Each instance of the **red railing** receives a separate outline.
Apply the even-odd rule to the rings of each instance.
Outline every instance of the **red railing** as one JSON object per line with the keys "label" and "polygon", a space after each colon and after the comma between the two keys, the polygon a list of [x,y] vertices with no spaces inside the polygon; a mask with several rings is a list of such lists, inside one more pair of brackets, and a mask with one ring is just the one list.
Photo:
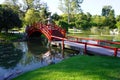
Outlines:
{"label": "red railing", "polygon": [[61,32],[61,33],[65,38],[66,34],[66,30],[54,24],[55,25],[52,24],[48,24],[50,25],[47,25],[49,29],[50,28],[52,32],[52,30],[56,30],[60,32]]}
{"label": "red railing", "polygon": [[98,45],[101,41],[102,42],[112,44],[120,45],[120,42],[114,42],[106,40],[101,40],[89,38],[82,38],[70,36],[67,36],[67,39],[72,39],[74,42],[74,40],[78,42],[82,40],[84,40],[91,41],[89,40],[94,41],[96,41]]}
{"label": "red railing", "polygon": [[[77,43],[84,44],[84,51],[86,54],[87,50],[87,45],[89,45],[99,47],[105,48],[109,49],[114,50],[114,56],[117,56],[117,52],[120,51],[120,49],[118,48],[113,47],[104,45],[101,45],[98,43],[102,42],[112,44],[120,45],[120,43],[118,42],[113,42],[104,40],[100,40],[88,38],[81,38],[75,37],[67,36],[67,38],[62,38],[61,37],[53,36],[52,34],[52,30],[59,30],[57,31],[62,32],[60,33],[64,35],[64,37],[65,37],[65,30],[60,27],[59,27],[56,25],[45,25],[41,23],[36,23],[30,27],[27,32],[29,33],[29,35],[33,33],[35,31],[39,30],[50,40],[52,40],[52,38],[56,38],[62,40],[62,44],[64,49],[64,41],[74,42]],[[96,44],[90,43],[87,42],[87,41],[90,41],[90,40],[98,42]],[[87,40],[86,41],[86,42],[85,42],[81,41],[83,40]]]}
{"label": "red railing", "polygon": [[[62,47],[63,45],[62,49],[64,49],[64,41],[74,42],[77,43],[84,44],[84,52],[86,55],[87,51],[87,45],[93,46],[100,47],[108,49],[114,50],[114,56],[116,57],[117,56],[117,52],[120,51],[120,48],[113,47],[109,46],[105,46],[97,44],[95,44],[84,42],[79,41],[79,39],[84,40],[90,40],[99,41],[103,41],[108,43],[117,44],[119,45],[118,41],[117,43],[115,42],[116,43],[113,42],[101,40],[92,39],[88,38],[83,38],[73,37],[71,38],[76,38],[73,40],[71,40],[67,38],[63,38],[54,36],[51,37],[57,38],[62,40]],[[68,37],[70,38],[71,36]]]}
{"label": "red railing", "polygon": [[30,25],[27,31],[26,31],[28,34],[29,37],[34,31],[39,31],[43,33],[49,40],[52,40],[52,36],[51,38],[52,34],[52,31],[55,30],[59,31],[65,38],[65,30],[60,27],[59,27],[56,25],[47,25],[37,22],[39,23],[34,23],[31,27]]}

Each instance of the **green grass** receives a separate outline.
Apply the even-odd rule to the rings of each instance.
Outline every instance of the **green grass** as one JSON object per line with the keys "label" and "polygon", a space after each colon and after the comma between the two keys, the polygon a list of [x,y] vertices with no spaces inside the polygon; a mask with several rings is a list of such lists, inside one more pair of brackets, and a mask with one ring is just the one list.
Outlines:
{"label": "green grass", "polygon": [[[112,44],[110,45],[111,47],[120,48],[120,45],[118,44]],[[119,42],[120,44],[120,41],[116,41],[114,42]]]}
{"label": "green grass", "polygon": [[101,56],[103,57],[97,56],[76,56],[71,58],[61,61],[63,62],[57,63],[59,64],[52,65],[38,69],[34,71],[28,72],[12,80],[120,80],[120,58],[110,57],[105,57]]}
{"label": "green grass", "polygon": [[12,41],[17,40],[22,38],[22,35],[18,34],[14,34],[6,33],[8,34],[4,33],[0,33],[0,40],[7,41]]}

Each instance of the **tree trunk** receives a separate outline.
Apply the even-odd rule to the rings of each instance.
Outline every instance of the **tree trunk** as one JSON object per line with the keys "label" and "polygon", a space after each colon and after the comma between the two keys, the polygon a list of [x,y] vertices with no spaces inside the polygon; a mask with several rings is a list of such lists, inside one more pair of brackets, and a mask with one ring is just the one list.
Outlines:
{"label": "tree trunk", "polygon": [[5,31],[5,33],[8,33],[8,28],[6,28]]}
{"label": "tree trunk", "polygon": [[1,27],[0,30],[0,34],[2,30],[2,29]]}

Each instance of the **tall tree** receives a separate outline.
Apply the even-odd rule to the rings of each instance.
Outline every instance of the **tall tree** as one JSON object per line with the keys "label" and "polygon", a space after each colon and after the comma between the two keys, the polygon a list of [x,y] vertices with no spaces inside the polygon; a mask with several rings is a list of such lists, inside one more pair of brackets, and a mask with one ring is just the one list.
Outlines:
{"label": "tall tree", "polygon": [[19,17],[18,13],[17,13],[13,10],[7,5],[0,5],[0,11],[1,9],[0,14],[1,15],[0,18],[1,16],[0,20],[1,24],[0,25],[0,33],[3,28],[7,33],[9,31],[7,30],[14,28],[15,27],[19,28],[23,26],[21,26],[22,24],[22,23]]}
{"label": "tall tree", "polygon": [[115,14],[114,10],[111,10],[109,13],[108,17],[109,19],[109,27],[112,28],[116,28],[116,24],[115,26],[116,23]]}
{"label": "tall tree", "polygon": [[26,13],[25,16],[24,21],[25,19],[26,25],[30,25],[34,23],[39,21],[40,19],[40,17],[39,12],[38,12],[33,9],[29,9]]}
{"label": "tall tree", "polygon": [[41,3],[41,0],[22,0],[24,4],[23,6],[23,10],[26,11],[29,9],[34,8],[35,10],[39,10],[46,6],[46,3],[42,2],[44,3]]}
{"label": "tall tree", "polygon": [[52,18],[54,21],[58,21],[60,18],[60,16],[56,13],[55,12],[52,16]]}
{"label": "tall tree", "polygon": [[116,25],[115,13],[113,8],[112,10],[112,6],[108,5],[109,6],[104,6],[102,9],[102,16],[105,16],[107,21],[106,22],[106,26],[109,26],[109,28],[115,28],[116,27],[115,23]]}
{"label": "tall tree", "polygon": [[41,20],[40,21],[44,23],[47,23],[47,19],[51,14],[51,12],[49,12],[47,4],[45,5],[43,5],[45,6],[41,8],[40,12],[40,16]]}
{"label": "tall tree", "polygon": [[106,16],[106,18],[109,14],[112,8],[112,6],[108,5],[110,6],[104,6],[102,9],[102,16]]}
{"label": "tall tree", "polygon": [[92,25],[95,26],[99,27],[100,29],[103,25],[104,27],[106,23],[106,17],[104,16],[96,15],[92,17]]}
{"label": "tall tree", "polygon": [[81,7],[80,4],[84,1],[82,0],[59,0],[60,2],[60,4],[58,8],[63,12],[63,13],[68,14],[68,24],[70,21],[70,15],[73,13],[79,13],[81,11]]}
{"label": "tall tree", "polygon": [[117,15],[116,20],[116,25],[119,31],[120,31],[120,15]]}

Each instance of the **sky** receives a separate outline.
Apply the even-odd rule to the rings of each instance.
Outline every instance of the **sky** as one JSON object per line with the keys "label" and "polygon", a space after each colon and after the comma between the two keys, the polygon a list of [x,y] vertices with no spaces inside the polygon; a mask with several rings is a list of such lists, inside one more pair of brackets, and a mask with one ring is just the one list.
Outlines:
{"label": "sky", "polygon": [[[107,5],[111,5],[112,7],[115,11],[115,15],[120,15],[120,0],[84,0],[82,4],[81,3],[81,7],[84,13],[88,12],[92,14],[93,15],[101,15],[103,6]],[[55,12],[59,14],[63,14],[62,13],[58,8],[59,2],[59,0],[40,0],[43,2],[47,2],[48,8],[49,6],[49,11],[53,13],[55,13]],[[0,0],[0,2],[2,1],[4,0]]]}
{"label": "sky", "polygon": [[[84,0],[82,4],[81,3],[81,7],[84,13],[88,12],[92,14],[93,15],[101,15],[103,6],[107,5],[111,5],[112,7],[115,11],[115,15],[120,15],[120,0]],[[58,9],[59,1],[60,0],[43,0],[41,1],[47,2],[48,6],[49,6],[49,10],[53,13],[57,12],[59,14],[63,13]]]}

